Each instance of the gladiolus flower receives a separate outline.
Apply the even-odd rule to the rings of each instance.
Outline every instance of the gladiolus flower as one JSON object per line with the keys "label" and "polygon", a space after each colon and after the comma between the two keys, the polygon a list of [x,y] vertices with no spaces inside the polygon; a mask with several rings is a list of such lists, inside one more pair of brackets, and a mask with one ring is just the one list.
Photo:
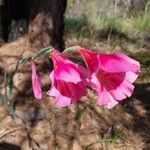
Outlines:
{"label": "gladiolus flower", "polygon": [[115,106],[120,101],[126,98],[126,97],[130,97],[133,92],[134,88],[133,84],[132,84],[136,79],[138,76],[139,71],[140,72],[140,63],[132,59],[125,55],[126,54],[120,53],[106,54],[93,52],[83,48],[79,48],[81,49],[77,49],[82,56],[86,64],[88,69],[90,70],[91,74],[89,85],[92,88],[96,91],[98,96],[97,103],[99,105],[104,106],[109,109]]}
{"label": "gladiolus flower", "polygon": [[53,52],[49,54],[53,62],[54,66],[54,70],[50,73],[51,87],[50,91],[48,91],[48,95],[54,98],[54,100],[57,106],[62,107],[68,106],[69,105],[74,102],[75,102],[81,98],[81,97],[86,95],[87,94],[86,87],[86,80],[89,76],[89,73],[87,69],[79,65],[74,63],[62,54],[57,51],[58,50],[53,50]]}
{"label": "gladiolus flower", "polygon": [[32,88],[34,95],[36,99],[41,99],[42,97],[41,82],[39,75],[36,70],[35,62],[33,61],[29,62],[31,63],[32,75]]}

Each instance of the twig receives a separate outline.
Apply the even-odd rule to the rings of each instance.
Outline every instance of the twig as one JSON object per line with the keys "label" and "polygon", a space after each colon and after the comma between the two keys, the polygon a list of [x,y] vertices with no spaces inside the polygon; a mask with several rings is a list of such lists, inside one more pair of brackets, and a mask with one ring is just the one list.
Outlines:
{"label": "twig", "polygon": [[1,139],[9,134],[22,129],[24,127],[15,127],[17,128],[10,129],[2,134],[0,135],[0,139]]}
{"label": "twig", "polygon": [[[6,100],[8,95],[7,94],[7,73],[5,69],[4,71],[4,82],[5,94],[5,98]],[[9,103],[9,102],[8,101],[8,103]]]}

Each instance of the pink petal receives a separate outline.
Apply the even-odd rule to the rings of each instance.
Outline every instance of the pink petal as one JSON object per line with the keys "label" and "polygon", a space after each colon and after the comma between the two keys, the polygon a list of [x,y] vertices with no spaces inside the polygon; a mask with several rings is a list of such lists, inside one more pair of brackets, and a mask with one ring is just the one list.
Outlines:
{"label": "pink petal", "polygon": [[84,84],[87,84],[87,80],[89,79],[91,74],[90,74],[89,70],[88,70],[85,68],[79,65],[78,66],[78,72],[80,73],[80,77],[81,77]]}
{"label": "pink petal", "polygon": [[97,88],[98,96],[97,104],[101,106],[107,105],[110,100],[110,99],[106,90],[104,87],[101,87],[101,89],[99,89],[99,92]]}
{"label": "pink petal", "polygon": [[125,93],[120,89],[121,87],[120,86],[116,88],[117,89],[111,90],[109,91],[113,98],[117,100],[121,100],[120,101],[126,98],[127,97]]}
{"label": "pink petal", "polygon": [[65,96],[70,97],[73,99],[80,99],[81,97],[86,95],[87,94],[86,89],[83,83],[81,82],[80,82],[76,84],[70,82],[66,83],[67,82],[57,80],[56,83],[56,87],[60,92],[61,94]]}
{"label": "pink petal", "polygon": [[79,65],[74,63],[68,59],[64,55],[60,53],[56,50],[54,50],[52,54],[51,52],[51,57],[54,63],[55,71],[55,76],[56,80],[62,80],[68,82],[72,82],[76,84],[76,83],[80,82],[89,76],[89,71],[83,67]]}
{"label": "pink petal", "polygon": [[93,52],[83,48],[79,48],[81,49],[78,49],[79,53],[82,55],[83,59],[87,66],[90,71],[93,72],[97,70],[98,68],[99,63],[98,58],[98,57],[97,53]]}
{"label": "pink petal", "polygon": [[101,90],[101,84],[98,79],[97,76],[96,72],[95,74],[94,72],[91,76],[90,80],[88,85],[93,89],[97,91],[99,91],[100,88]]}
{"label": "pink petal", "polygon": [[60,107],[65,107],[70,105],[71,103],[71,98],[63,96],[64,95],[60,95],[60,96],[56,98],[56,105]]}
{"label": "pink petal", "polygon": [[131,72],[126,72],[125,79],[126,80],[131,83],[132,83],[136,80],[139,75],[135,73]]}
{"label": "pink petal", "polygon": [[107,104],[106,106],[105,104],[105,108],[110,109],[111,109],[117,105],[118,104],[118,100],[117,102],[110,94],[109,96],[110,100]]}
{"label": "pink petal", "polygon": [[125,72],[129,71],[134,72],[139,72],[140,68],[139,70],[139,63],[138,63],[132,59],[127,56],[123,57],[124,55],[121,54],[121,55],[117,53],[118,54],[113,53],[115,54],[99,54],[100,68],[105,71],[108,72]]}
{"label": "pink petal", "polygon": [[140,72],[140,63],[139,62],[135,60],[120,52],[116,52],[118,53],[114,53],[115,55],[123,59],[129,63],[133,64],[137,66],[137,72]]}
{"label": "pink petal", "polygon": [[[107,89],[115,99],[120,100],[122,100],[126,98],[126,97],[130,97],[133,92],[134,88],[134,86],[130,83],[134,83],[133,82],[137,76],[138,75],[133,74],[135,73],[130,73],[129,72],[125,73],[114,73],[110,74],[112,73],[108,74],[111,76],[109,83],[110,81],[111,85],[110,87],[107,85],[103,85],[107,87]],[[134,77],[129,77],[129,75],[131,75]]]}
{"label": "pink petal", "polygon": [[128,83],[129,85],[128,86],[126,85],[125,84],[126,81],[124,81],[121,85],[114,90],[111,90],[109,91],[113,98],[119,101],[120,101],[126,98],[131,96],[133,92],[134,88],[134,86],[132,84]]}
{"label": "pink petal", "polygon": [[42,97],[41,82],[40,78],[36,70],[36,67],[34,61],[31,61],[32,76],[32,88],[34,95],[36,99],[41,99]]}
{"label": "pink petal", "polygon": [[127,97],[130,97],[132,94],[134,90],[134,86],[132,84],[125,80],[121,85],[120,88],[124,93]]}
{"label": "pink petal", "polygon": [[71,104],[71,98],[61,95],[61,93],[54,87],[53,86],[49,92],[48,90],[48,95],[54,98],[54,101],[57,106],[61,107],[65,107]]}
{"label": "pink petal", "polygon": [[[58,72],[58,67],[59,63],[50,74],[50,79],[52,83],[51,85],[51,89],[48,93],[48,95],[53,97],[55,99],[56,105],[61,106],[59,107],[64,107],[69,105],[74,102],[75,102],[81,98],[81,97],[86,95],[87,93],[85,85],[81,78],[81,77],[85,75],[81,75],[80,72],[84,72],[86,70],[82,71],[75,72],[76,75],[80,75],[79,76],[81,80],[77,80],[79,81],[74,83],[74,79],[69,77],[71,79],[69,80],[64,80],[63,78],[59,78],[60,74],[63,73],[65,74],[64,78],[67,78],[69,76],[73,76],[72,73],[73,72],[66,74],[68,73],[63,70],[67,69],[65,70],[70,69],[70,70],[75,66],[70,65],[69,67],[67,63],[68,69],[65,64],[63,69],[62,67],[63,72],[61,72],[61,68]],[[85,80],[84,77],[83,80]],[[81,67],[80,69],[82,69]]]}
{"label": "pink petal", "polygon": [[[136,73],[132,73],[126,72],[128,73],[105,73],[105,77],[104,75],[103,80],[101,79],[98,80],[101,82],[102,86],[104,86],[108,92],[112,95],[114,99],[118,100],[122,100],[126,98],[126,97],[130,97],[133,91],[134,87],[132,84],[131,84],[135,79],[138,76],[134,74]],[[133,76],[134,77],[129,77],[129,75]],[[100,77],[102,76],[97,76]],[[130,82],[128,81],[131,81],[131,83]]]}
{"label": "pink petal", "polygon": [[98,105],[105,106],[108,108],[112,108],[114,106],[119,102],[116,101],[120,101],[128,97],[130,97],[133,92],[134,88],[134,86],[126,80],[126,73],[108,73],[104,75],[108,76],[105,78],[108,80],[101,81],[103,80],[99,79],[96,73],[93,73],[91,77],[90,83],[89,86],[93,88],[93,89],[97,91],[98,98],[97,103]]}
{"label": "pink petal", "polygon": [[81,81],[82,81],[82,80],[79,73],[75,67],[76,66],[74,66],[70,64],[66,64],[66,65],[62,63],[59,63],[59,65],[55,71],[55,76],[56,80],[62,80],[68,82],[72,82],[76,84],[77,83]]}
{"label": "pink petal", "polygon": [[107,108],[111,108],[115,106],[118,102],[126,98],[126,97],[130,97],[133,92],[134,88],[132,84],[137,78],[140,71],[140,63],[135,60],[129,57],[122,53],[107,54],[97,53],[88,50],[83,48],[78,49],[78,50],[81,54],[87,66],[91,73],[91,78],[90,76],[88,85],[97,92],[98,97],[97,104],[102,105],[103,105]]}
{"label": "pink petal", "polygon": [[51,84],[51,88],[48,92],[47,94],[52,97],[53,97],[55,102],[57,106],[62,107],[63,107],[67,106],[71,104],[71,98],[66,97],[62,95],[61,94],[56,88],[55,85],[54,70],[50,73]]}
{"label": "pink petal", "polygon": [[101,106],[104,106],[109,109],[113,108],[114,106],[118,104],[118,103],[111,95],[104,87],[99,91],[98,96],[97,104]]}
{"label": "pink petal", "polygon": [[108,97],[106,88],[102,86],[97,77],[96,74],[92,74],[91,78],[90,82],[91,81],[89,85],[96,91],[98,96],[97,103],[97,104],[101,106],[106,105],[107,105],[107,104],[109,101],[109,97]]}

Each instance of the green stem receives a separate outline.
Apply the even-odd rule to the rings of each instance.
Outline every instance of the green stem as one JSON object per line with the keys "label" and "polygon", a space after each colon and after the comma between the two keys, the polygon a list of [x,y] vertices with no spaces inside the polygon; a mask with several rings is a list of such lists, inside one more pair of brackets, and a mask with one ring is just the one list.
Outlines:
{"label": "green stem", "polygon": [[63,53],[67,53],[67,52],[76,50],[82,47],[78,46],[74,46],[72,47],[66,48],[63,52]]}

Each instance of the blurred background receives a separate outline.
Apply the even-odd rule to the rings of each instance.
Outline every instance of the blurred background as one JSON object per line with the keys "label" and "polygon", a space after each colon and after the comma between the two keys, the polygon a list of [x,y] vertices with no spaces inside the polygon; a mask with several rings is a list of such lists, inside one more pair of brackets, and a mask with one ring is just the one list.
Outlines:
{"label": "blurred background", "polygon": [[150,22],[150,1],[148,0],[110,0],[112,1],[107,0],[103,1],[104,0],[95,0],[91,1],[87,0],[68,0],[68,4],[66,14],[66,29],[68,34],[72,33],[73,34],[77,35],[78,37],[83,36],[97,38],[111,38],[111,36],[122,36],[123,39],[123,35],[127,37],[131,40],[135,41],[139,40],[141,44],[141,46],[143,46],[147,43],[148,45]]}

